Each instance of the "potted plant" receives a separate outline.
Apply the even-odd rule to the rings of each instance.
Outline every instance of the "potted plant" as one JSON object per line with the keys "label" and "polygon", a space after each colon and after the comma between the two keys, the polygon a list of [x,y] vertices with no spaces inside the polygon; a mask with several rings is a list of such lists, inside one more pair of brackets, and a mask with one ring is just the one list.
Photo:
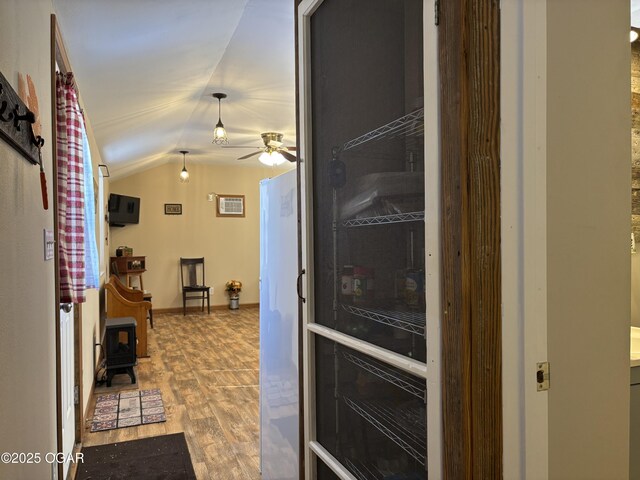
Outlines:
{"label": "potted plant", "polygon": [[228,304],[230,309],[239,309],[239,293],[242,288],[242,283],[237,280],[229,280],[225,286],[225,290],[228,294],[230,303]]}

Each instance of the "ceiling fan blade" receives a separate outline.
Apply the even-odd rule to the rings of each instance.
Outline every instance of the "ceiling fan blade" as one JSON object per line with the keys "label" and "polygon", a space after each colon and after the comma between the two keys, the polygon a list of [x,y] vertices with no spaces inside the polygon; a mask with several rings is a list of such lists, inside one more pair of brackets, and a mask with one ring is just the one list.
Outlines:
{"label": "ceiling fan blade", "polygon": [[297,160],[296,156],[293,155],[286,151],[282,150],[278,152],[286,159],[291,162],[296,162]]}
{"label": "ceiling fan blade", "polygon": [[298,149],[294,146],[288,146],[284,147],[281,148],[285,148],[288,151],[295,151]]}
{"label": "ceiling fan blade", "polygon": [[249,148],[262,149],[265,147],[247,146],[230,146],[226,145],[228,146],[223,146],[220,148],[226,148],[224,149],[231,148]]}
{"label": "ceiling fan blade", "polygon": [[237,160],[243,160],[249,158],[253,156],[258,155],[262,152],[260,151],[259,151],[237,158]]}

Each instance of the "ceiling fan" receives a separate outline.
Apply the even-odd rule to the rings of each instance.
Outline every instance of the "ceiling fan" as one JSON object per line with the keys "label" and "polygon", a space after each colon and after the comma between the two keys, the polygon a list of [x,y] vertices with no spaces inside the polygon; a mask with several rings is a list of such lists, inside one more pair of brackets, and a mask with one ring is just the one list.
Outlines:
{"label": "ceiling fan", "polygon": [[283,134],[276,132],[267,132],[260,134],[264,143],[264,147],[244,146],[225,146],[222,148],[254,148],[259,150],[259,151],[240,157],[236,160],[243,160],[259,154],[259,161],[269,166],[278,165],[282,164],[286,160],[292,162],[296,162],[297,160],[296,156],[288,152],[295,151],[297,147],[288,147],[282,145]]}

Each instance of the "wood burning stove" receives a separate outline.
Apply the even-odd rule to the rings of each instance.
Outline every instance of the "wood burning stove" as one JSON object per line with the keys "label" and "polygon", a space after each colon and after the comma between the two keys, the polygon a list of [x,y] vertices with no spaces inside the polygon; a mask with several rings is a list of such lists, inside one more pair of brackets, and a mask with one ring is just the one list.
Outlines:
{"label": "wood burning stove", "polygon": [[123,317],[121,318],[111,318],[106,320],[105,345],[105,350],[107,374],[106,385],[110,387],[113,376],[117,374],[129,374],[132,384],[136,382],[135,373],[133,369],[137,362],[136,351],[136,320],[132,317]]}

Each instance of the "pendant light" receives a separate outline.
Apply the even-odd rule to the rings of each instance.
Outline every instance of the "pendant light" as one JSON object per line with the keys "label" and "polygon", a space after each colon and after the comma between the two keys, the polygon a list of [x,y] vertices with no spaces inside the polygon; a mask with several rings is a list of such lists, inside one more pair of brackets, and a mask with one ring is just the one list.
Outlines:
{"label": "pendant light", "polygon": [[228,142],[227,134],[221,119],[220,110],[221,112],[221,99],[228,97],[225,93],[215,93],[211,95],[218,99],[219,105],[219,118],[218,122],[215,127],[213,139],[212,143],[219,144],[217,145],[227,144]]}
{"label": "pendant light", "polygon": [[183,154],[183,168],[180,174],[180,182],[183,183],[188,183],[189,181],[189,174],[186,168],[186,154],[190,152],[183,150],[179,152]]}

